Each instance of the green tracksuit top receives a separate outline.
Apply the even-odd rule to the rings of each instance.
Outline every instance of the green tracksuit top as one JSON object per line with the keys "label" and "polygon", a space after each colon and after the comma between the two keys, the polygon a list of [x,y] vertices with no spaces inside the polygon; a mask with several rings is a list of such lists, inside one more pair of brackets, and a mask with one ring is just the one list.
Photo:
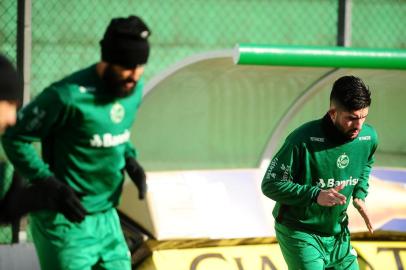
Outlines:
{"label": "green tracksuit top", "polygon": [[[306,123],[295,130],[289,135],[281,148],[273,158],[262,181],[262,192],[268,197],[276,201],[273,214],[276,221],[293,229],[328,236],[337,234],[342,231],[342,226],[347,226],[347,216],[346,211],[352,197],[365,200],[368,192],[368,179],[374,159],[373,155],[377,147],[377,133],[369,124],[364,124],[357,138],[353,140],[344,140],[332,123],[328,114],[324,118]],[[328,189],[339,185],[344,184],[345,188],[339,192],[347,197],[347,203],[341,206],[327,207],[320,206],[316,201],[321,189]]]}
{"label": "green tracksuit top", "polygon": [[[124,178],[123,171],[125,164],[125,157],[136,157],[136,152],[130,142],[130,130],[142,98],[143,79],[139,80],[132,94],[123,98],[114,97],[106,88],[96,72],[96,65],[92,65],[65,78],[51,85],[42,92],[30,103],[18,113],[18,119],[15,126],[7,130],[3,137],[3,147],[8,157],[22,175],[32,181],[52,176],[68,184],[78,193],[84,195],[81,199],[82,203],[89,213],[93,213],[106,210],[117,205],[120,196]],[[42,150],[42,160],[38,154],[32,143],[41,140]]]}

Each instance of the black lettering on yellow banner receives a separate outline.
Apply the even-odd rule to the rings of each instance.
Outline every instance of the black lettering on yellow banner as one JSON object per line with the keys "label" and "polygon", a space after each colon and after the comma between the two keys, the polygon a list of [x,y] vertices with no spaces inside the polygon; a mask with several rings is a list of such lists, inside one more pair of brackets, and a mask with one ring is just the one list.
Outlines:
{"label": "black lettering on yellow banner", "polygon": [[406,248],[389,247],[381,248],[378,247],[377,251],[378,253],[382,251],[392,251],[394,256],[397,267],[398,270],[403,270],[404,268],[404,266],[401,259],[400,254],[401,251],[406,251]]}
{"label": "black lettering on yellow banner", "polygon": [[[225,261],[226,261],[225,257],[222,254],[218,253],[207,253],[198,256],[193,259],[190,266],[190,270],[196,270],[199,264],[208,259],[219,259]],[[265,256],[261,256],[261,270],[277,270],[277,269],[269,257]],[[245,270],[243,265],[242,262],[241,257],[234,257],[234,258],[236,265],[236,270]]]}
{"label": "black lettering on yellow banner", "polygon": [[190,270],[196,270],[198,265],[204,260],[209,259],[218,259],[225,260],[225,259],[222,254],[216,253],[206,253],[208,254],[203,254],[196,257],[192,262],[190,266]]}
{"label": "black lettering on yellow banner", "polygon": [[[261,270],[268,270],[266,269],[273,270],[277,270],[277,269],[272,262],[267,256],[261,256],[261,262],[262,262],[261,266]],[[270,268],[266,268],[267,265]]]}

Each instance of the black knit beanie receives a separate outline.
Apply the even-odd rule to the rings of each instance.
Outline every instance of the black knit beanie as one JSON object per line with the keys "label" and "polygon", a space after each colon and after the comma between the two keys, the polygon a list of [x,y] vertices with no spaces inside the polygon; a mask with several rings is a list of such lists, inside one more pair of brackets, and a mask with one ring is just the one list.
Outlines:
{"label": "black knit beanie", "polygon": [[150,36],[151,32],[141,18],[134,16],[130,16],[126,18],[113,18],[107,28],[103,38],[100,42],[101,46],[101,56],[103,61],[113,64],[117,64],[127,68],[134,68],[138,65],[147,63],[150,47],[147,38]]}
{"label": "black knit beanie", "polygon": [[0,100],[7,100],[16,101],[19,99],[18,84],[18,80],[17,73],[14,67],[8,59],[4,56],[0,54]]}

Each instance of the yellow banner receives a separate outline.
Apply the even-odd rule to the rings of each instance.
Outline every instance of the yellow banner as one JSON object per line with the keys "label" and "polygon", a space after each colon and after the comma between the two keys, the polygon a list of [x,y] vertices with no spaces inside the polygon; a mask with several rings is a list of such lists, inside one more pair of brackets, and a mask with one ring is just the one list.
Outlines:
{"label": "yellow banner", "polygon": [[[240,270],[282,270],[287,268],[279,248],[278,244],[268,244],[264,245],[250,245],[240,246],[185,249],[158,250],[153,252],[152,256],[139,267],[140,270]],[[359,256],[360,270],[378,270],[382,269],[389,270],[401,270],[406,269],[406,242],[399,242],[355,241],[351,243],[357,251]]]}

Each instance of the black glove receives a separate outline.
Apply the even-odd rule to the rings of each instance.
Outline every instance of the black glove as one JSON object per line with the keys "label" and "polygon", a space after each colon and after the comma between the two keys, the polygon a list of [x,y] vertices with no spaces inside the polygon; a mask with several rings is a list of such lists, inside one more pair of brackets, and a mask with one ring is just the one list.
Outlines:
{"label": "black glove", "polygon": [[36,180],[31,186],[11,188],[4,199],[3,205],[5,217],[10,220],[15,220],[28,213],[40,210],[50,210],[60,212],[71,222],[81,222],[87,213],[78,196],[71,187],[64,183],[53,177],[46,178],[48,179]]}
{"label": "black glove", "polygon": [[147,190],[146,177],[144,170],[138,162],[133,158],[126,158],[126,161],[125,168],[129,176],[134,183],[138,189],[139,200],[140,199],[141,200],[145,198],[146,190]]}

